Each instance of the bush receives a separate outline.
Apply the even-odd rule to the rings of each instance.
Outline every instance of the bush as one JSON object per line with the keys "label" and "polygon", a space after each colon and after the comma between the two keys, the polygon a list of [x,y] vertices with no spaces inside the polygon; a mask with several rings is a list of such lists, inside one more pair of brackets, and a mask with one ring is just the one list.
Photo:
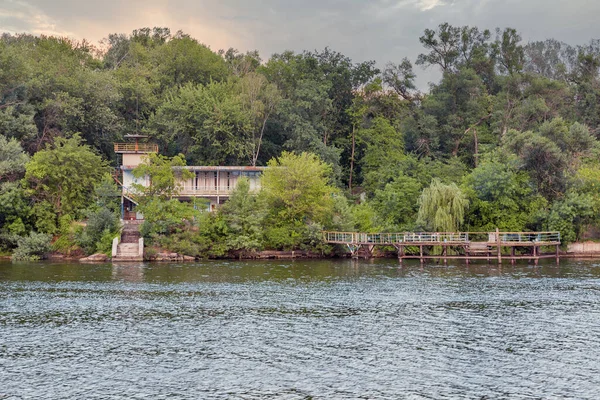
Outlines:
{"label": "bush", "polygon": [[98,252],[108,254],[112,246],[112,239],[117,236],[121,228],[119,220],[116,214],[106,208],[99,209],[88,214],[88,219],[87,224],[82,233],[78,241],[80,246],[84,249],[87,254],[92,254]]}
{"label": "bush", "polygon": [[165,236],[158,236],[156,241],[159,246],[169,251],[183,255],[197,257],[201,257],[206,250],[206,246],[198,235],[190,231],[183,231],[185,232],[176,233]]}
{"label": "bush", "polygon": [[95,253],[102,253],[108,256],[112,256],[112,245],[114,238],[118,235],[118,231],[111,231],[106,228],[96,245]]}
{"label": "bush", "polygon": [[59,221],[60,228],[58,237],[52,245],[53,250],[69,256],[73,252],[79,250],[77,238],[80,237],[83,229],[81,225],[73,221],[69,215],[62,216]]}
{"label": "bush", "polygon": [[51,235],[41,233],[31,232],[28,236],[20,237],[17,241],[18,245],[12,256],[12,260],[25,261],[33,261],[43,259],[51,250]]}
{"label": "bush", "polygon": [[137,208],[144,216],[144,222],[141,228],[142,235],[146,238],[156,235],[177,233],[186,229],[198,215],[198,213],[191,204],[179,201],[178,199],[172,199],[166,200],[159,198],[152,198],[147,200]]}

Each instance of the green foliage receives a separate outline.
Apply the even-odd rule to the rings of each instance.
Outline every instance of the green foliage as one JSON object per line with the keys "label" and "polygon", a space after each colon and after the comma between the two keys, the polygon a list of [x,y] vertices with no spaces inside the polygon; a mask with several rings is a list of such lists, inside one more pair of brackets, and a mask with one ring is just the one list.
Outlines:
{"label": "green foliage", "polygon": [[24,191],[18,182],[5,182],[0,185],[0,233],[7,233],[19,235],[25,235],[29,230],[25,228],[29,223],[31,213],[29,204]]}
{"label": "green foliage", "polygon": [[179,33],[163,45],[158,46],[150,52],[151,62],[155,68],[155,75],[161,84],[161,87],[165,89],[191,83],[207,84],[212,81],[220,81],[226,79],[228,74],[228,69],[226,64],[222,57],[212,51],[206,46],[187,35]]}
{"label": "green foliage", "polygon": [[355,223],[351,205],[346,197],[341,195],[335,195],[333,199],[334,202],[333,207],[333,215],[330,227],[330,229],[340,231],[353,231]]}
{"label": "green foliage", "polygon": [[437,179],[434,179],[429,187],[424,189],[419,199],[418,223],[433,231],[442,232],[457,232],[464,221],[465,211],[469,205],[469,201],[457,185],[453,183],[447,186]]}
{"label": "green foliage", "polygon": [[77,241],[87,254],[102,253],[110,253],[113,239],[119,235],[121,228],[121,224],[117,215],[115,212],[105,207],[101,207],[94,211],[89,212],[87,216],[87,223],[78,237]]}
{"label": "green foliage", "polygon": [[195,175],[185,168],[185,160],[183,155],[178,155],[171,158],[152,153],[132,172],[136,178],[147,176],[152,184],[148,186],[133,184],[134,190],[139,194],[137,211],[141,212],[144,216],[144,222],[141,228],[142,236],[149,238],[158,235],[179,232],[192,223],[198,214],[192,204],[182,202],[175,198],[182,188],[185,181],[190,179]]}
{"label": "green foliage", "polygon": [[227,238],[229,230],[222,214],[220,213],[202,213],[198,220],[198,235],[195,241],[198,245],[198,251],[205,257],[221,257],[227,254],[229,250],[227,243]]}
{"label": "green foliage", "polygon": [[351,209],[351,213],[354,224],[354,230],[361,232],[375,233],[383,230],[377,223],[377,213],[369,202],[362,202],[362,203],[353,205]]}
{"label": "green foliage", "polygon": [[[57,219],[64,215],[69,215],[75,219],[83,216],[84,210],[93,202],[93,191],[89,188],[94,188],[101,180],[107,170],[107,163],[88,146],[82,144],[79,135],[75,136],[69,139],[57,138],[53,146],[49,146],[44,150],[37,152],[26,165],[25,181],[28,189],[27,193],[35,201],[34,214],[43,219],[43,223],[38,225],[42,232],[54,233],[57,225]],[[54,213],[55,221],[50,217],[49,213]]]}
{"label": "green foliage", "polygon": [[35,226],[39,231],[43,233],[54,234],[58,232],[58,225],[57,214],[53,205],[47,201],[42,201],[34,204],[32,211],[32,215],[35,221]]}
{"label": "green foliage", "polygon": [[69,215],[66,215],[61,217],[59,223],[59,229],[58,236],[52,244],[52,250],[56,251],[69,256],[75,251],[79,249],[79,239],[82,235],[83,227],[72,219]]}
{"label": "green foliage", "polygon": [[18,141],[14,139],[7,140],[4,136],[0,135],[0,249],[7,250],[16,245],[16,237],[24,235],[31,229],[30,222],[31,210],[26,194],[19,182],[14,180],[20,179],[25,171],[25,165],[29,158],[23,151]]}
{"label": "green foliage", "polygon": [[507,231],[526,231],[534,228],[536,216],[543,212],[547,202],[543,197],[534,194],[533,185],[527,173],[515,171],[510,165],[492,161],[484,163],[474,170],[464,179],[463,186],[470,203],[467,220],[474,231],[492,231],[497,228]]}
{"label": "green foliage", "polygon": [[547,220],[547,229],[561,232],[561,239],[563,243],[568,243],[573,242],[581,238],[581,235],[586,227],[593,222],[598,222],[598,214],[600,211],[600,205],[597,198],[589,194],[582,194],[570,192],[563,199],[554,203],[551,208]]}
{"label": "green foliage", "polygon": [[289,249],[298,247],[307,240],[307,226],[313,223],[327,227],[331,224],[334,213],[334,203],[333,196],[336,191],[328,182],[331,171],[331,167],[312,154],[307,153],[297,154],[284,152],[278,160],[274,159],[269,162],[269,168],[264,172],[261,184],[262,188],[260,196],[268,211],[265,235],[267,243],[277,248],[284,248]]}
{"label": "green foliage", "polygon": [[[59,235],[55,245],[70,250],[77,220],[106,208],[117,214],[119,193],[105,166],[118,164],[111,144],[130,133],[148,133],[172,159],[155,155],[138,170],[138,176],[147,175],[153,186],[138,187],[140,208],[148,218],[143,230],[155,240],[168,241],[188,254],[222,256],[228,252],[267,248],[321,248],[317,228],[373,230],[418,228],[418,192],[437,180],[448,187],[461,184],[470,205],[465,222],[474,229],[540,229],[551,226],[560,228],[569,240],[598,221],[588,214],[598,208],[597,160],[600,155],[597,128],[600,124],[600,53],[597,39],[575,47],[555,40],[522,44],[520,33],[510,27],[494,33],[477,27],[442,24],[419,36],[423,49],[415,64],[440,69],[443,76],[422,94],[416,87],[417,72],[410,59],[388,64],[381,75],[373,61],[358,63],[332,50],[279,53],[262,62],[259,52],[214,51],[186,34],[159,27],[138,29],[128,34],[109,34],[104,43],[106,52],[99,53],[87,42],[54,37],[4,34],[0,39],[0,244],[5,249],[16,247],[16,238],[32,230]],[[189,176],[185,161],[198,165],[265,165],[268,160],[291,158],[284,150],[297,154],[306,152],[321,160],[315,169],[307,159],[284,167],[274,161],[265,176],[266,191],[257,197],[233,195],[233,204],[212,215],[198,215],[186,204],[171,201]],[[361,196],[362,204],[352,206],[332,187],[348,183],[350,196]],[[93,234],[97,248],[106,248],[109,233]],[[288,177],[278,170],[300,171]],[[428,222],[432,230],[435,216]],[[441,220],[451,221],[447,213]]]}
{"label": "green foliage", "polygon": [[264,172],[261,184],[262,188],[261,195],[269,208],[271,215],[284,222],[292,222],[309,220],[319,223],[324,223],[330,219],[333,207],[333,195],[336,190],[328,183],[332,168],[313,154],[307,153],[296,154],[287,152],[283,152],[280,158],[269,161],[269,168]]}
{"label": "green foliage", "polygon": [[219,211],[228,227],[228,233],[226,241],[228,248],[235,251],[239,250],[250,251],[254,251],[262,248],[262,222],[265,213],[259,204],[256,197],[250,193],[250,184],[247,178],[243,177],[238,180],[236,188],[232,193],[229,200]]}
{"label": "green foliage", "polygon": [[148,177],[152,185],[146,186],[137,183],[132,185],[135,191],[141,194],[140,205],[143,208],[146,202],[152,202],[157,199],[164,200],[171,199],[179,193],[183,186],[184,182],[194,176],[192,172],[183,168],[186,164],[184,156],[180,154],[171,158],[154,153],[151,153],[145,157],[144,161],[133,170],[133,175],[137,178]]}
{"label": "green foliage", "polygon": [[120,214],[121,198],[122,192],[115,182],[113,178],[110,174],[105,174],[100,182],[94,187],[94,196],[96,200],[95,207],[90,208],[107,208],[115,214]]}
{"label": "green foliage", "polygon": [[176,146],[176,150],[185,153],[191,161],[197,165],[219,165],[225,163],[242,164],[247,163],[252,159],[254,147],[253,135],[256,129],[254,116],[250,110],[245,107],[246,103],[234,81],[230,80],[226,82],[212,82],[206,85],[195,85],[189,84],[182,87],[174,94],[169,96],[157,112],[154,120],[155,128],[159,137],[166,142]]}
{"label": "green foliage", "polygon": [[388,120],[382,117],[378,117],[373,120],[370,128],[366,129],[362,129],[357,132],[357,142],[363,147],[361,159],[357,163],[362,171],[364,188],[369,192],[373,193],[376,188],[380,188],[385,182],[389,181],[389,174],[397,169],[404,159],[404,148],[402,135],[392,126]]}
{"label": "green foliage", "polygon": [[565,173],[567,165],[567,161],[565,155],[559,146],[550,139],[537,133],[531,132],[525,132],[523,133],[512,130],[507,133],[505,140],[505,144],[510,150],[518,155],[521,162],[520,167],[529,173],[533,179],[539,192],[548,199],[555,199],[564,193],[566,180]]}
{"label": "green foliage", "polygon": [[592,194],[596,196],[600,199],[600,165],[596,162],[587,164],[579,168],[576,172],[571,183],[572,187],[578,192]]}
{"label": "green foliage", "polygon": [[33,261],[43,259],[51,250],[51,235],[40,233],[32,232],[27,236],[20,237],[17,241],[17,247],[12,256],[12,259],[16,261]]}
{"label": "green foliage", "polygon": [[[154,244],[157,246],[182,255],[196,257],[205,257],[209,254],[208,249],[209,244],[205,237],[198,235],[195,231],[187,230],[167,235],[163,235],[155,237]],[[151,250],[150,252],[145,251],[145,257],[151,259],[153,255]]]}
{"label": "green foliage", "polygon": [[191,204],[179,201],[178,199],[173,199],[167,200],[159,198],[150,198],[141,203],[137,209],[144,215],[144,222],[141,228],[142,235],[145,237],[150,237],[160,234],[169,234],[182,231],[186,227],[192,224],[198,214]]}
{"label": "green foliage", "polygon": [[416,179],[402,175],[398,175],[393,181],[385,185],[383,189],[377,189],[371,203],[372,206],[386,230],[397,231],[409,231],[414,229],[414,225],[419,207],[419,197],[422,190],[422,186]]}
{"label": "green foliage", "polygon": [[112,246],[114,238],[120,233],[118,232],[114,232],[109,230],[105,230],[99,240],[96,244],[96,248],[95,253],[101,253],[106,255],[110,257],[112,254]]}
{"label": "green foliage", "polygon": [[13,180],[18,176],[25,172],[25,166],[29,159],[28,155],[24,153],[22,148],[18,141],[14,138],[9,140],[0,134],[0,182],[9,180]]}

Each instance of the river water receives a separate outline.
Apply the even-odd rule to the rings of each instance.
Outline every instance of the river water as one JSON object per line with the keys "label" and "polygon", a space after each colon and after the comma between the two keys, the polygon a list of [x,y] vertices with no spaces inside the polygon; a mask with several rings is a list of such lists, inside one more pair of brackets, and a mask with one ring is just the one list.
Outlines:
{"label": "river water", "polygon": [[557,398],[594,399],[600,397],[600,261],[565,261],[526,265],[424,265],[408,263],[401,267],[394,260],[344,261],[205,262],[189,264],[90,265],[57,263],[0,263],[0,399],[299,399],[390,398],[553,399]]}

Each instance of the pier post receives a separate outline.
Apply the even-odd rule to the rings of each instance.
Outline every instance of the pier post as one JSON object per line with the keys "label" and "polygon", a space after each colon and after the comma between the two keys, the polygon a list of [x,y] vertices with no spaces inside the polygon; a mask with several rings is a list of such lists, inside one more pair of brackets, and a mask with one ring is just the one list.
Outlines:
{"label": "pier post", "polygon": [[398,252],[398,259],[400,264],[402,264],[404,256],[404,246],[400,245],[397,245],[395,246]]}
{"label": "pier post", "polygon": [[511,246],[511,264],[515,264],[516,260],[515,259],[515,247],[513,246]]}
{"label": "pier post", "polygon": [[496,235],[497,249],[497,253],[498,263],[500,264],[502,263],[501,252],[501,246],[500,233],[498,228],[496,228]]}
{"label": "pier post", "polygon": [[424,262],[423,257],[423,245],[418,246],[420,247],[420,262],[422,263]]}
{"label": "pier post", "polygon": [[559,250],[559,245],[556,245],[556,261],[558,265],[560,261]]}

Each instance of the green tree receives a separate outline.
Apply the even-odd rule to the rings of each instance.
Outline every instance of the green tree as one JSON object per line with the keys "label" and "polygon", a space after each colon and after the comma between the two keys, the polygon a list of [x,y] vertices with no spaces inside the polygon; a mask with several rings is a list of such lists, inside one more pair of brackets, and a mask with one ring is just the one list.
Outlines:
{"label": "green tree", "polygon": [[228,68],[223,58],[206,46],[182,32],[178,32],[175,36],[164,44],[153,49],[150,55],[157,79],[164,90],[189,83],[200,84],[204,85],[225,80],[229,74]]}
{"label": "green tree", "polygon": [[393,127],[388,120],[382,117],[378,117],[371,121],[371,126],[365,129],[362,129],[357,132],[357,140],[362,149],[362,156],[357,163],[360,166],[363,178],[363,185],[368,193],[373,193],[377,188],[381,188],[392,179],[404,159],[404,146],[402,134]]}
{"label": "green tree", "polygon": [[134,176],[138,178],[148,176],[150,183],[149,187],[139,184],[133,184],[134,190],[140,195],[136,197],[139,202],[137,210],[145,216],[141,231],[144,237],[152,238],[157,235],[181,232],[188,225],[192,223],[198,214],[192,204],[182,202],[175,198],[183,187],[185,181],[193,178],[193,173],[185,168],[185,157],[181,155],[170,158],[151,152],[142,163],[133,170]]}
{"label": "green tree", "polygon": [[255,195],[250,192],[250,184],[247,178],[243,177],[238,180],[237,185],[227,202],[220,208],[219,213],[221,213],[228,229],[226,242],[229,249],[236,251],[254,251],[262,248],[262,221],[264,217],[264,211],[259,204]]}
{"label": "green tree", "polygon": [[334,204],[333,195],[337,190],[328,184],[331,171],[331,167],[319,159],[316,155],[308,153],[299,154],[283,152],[279,159],[272,159],[268,164],[269,168],[264,172],[261,182],[261,200],[265,202],[269,214],[265,223],[267,227],[267,240],[272,242],[277,239],[278,247],[296,248],[308,240],[308,228],[312,223],[324,227],[331,223],[334,211]]}
{"label": "green tree", "polygon": [[37,152],[26,165],[25,182],[27,193],[34,202],[34,213],[40,221],[38,225],[44,233],[54,233],[57,227],[58,219],[64,215],[69,215],[75,219],[83,217],[86,209],[93,203],[94,193],[93,189],[101,180],[107,170],[107,163],[88,146],[81,143],[81,138],[77,135],[69,139],[61,138],[56,139],[53,146],[47,146],[45,150]]}
{"label": "green tree", "polygon": [[181,154],[170,158],[156,153],[150,153],[144,159],[133,171],[133,175],[137,178],[148,177],[151,183],[148,187],[137,183],[132,185],[135,191],[140,193],[142,197],[140,200],[142,202],[157,198],[164,200],[171,199],[179,193],[183,187],[185,180],[189,180],[194,176],[192,172],[184,168],[186,164],[184,156]]}
{"label": "green tree", "polygon": [[[182,87],[173,95],[169,96],[157,112],[153,123],[159,138],[168,143],[171,150],[180,151],[186,154],[191,163],[204,165],[247,164],[251,162],[257,144],[253,139],[253,135],[256,130],[254,115],[246,108],[241,96],[236,91],[236,86],[234,81],[220,83],[212,82],[205,86],[200,86],[189,84]],[[261,110],[256,110],[257,114],[261,114]]]}
{"label": "green tree", "polygon": [[440,232],[457,232],[464,221],[465,212],[469,205],[469,201],[459,187],[455,184],[445,185],[439,179],[434,179],[429,187],[424,189],[419,199],[418,223],[428,229]]}
{"label": "green tree", "polygon": [[0,182],[15,180],[17,177],[25,172],[25,166],[29,159],[28,155],[24,153],[22,148],[18,141],[14,139],[6,140],[8,139],[0,134]]}
{"label": "green tree", "polygon": [[383,222],[384,229],[400,231],[403,230],[413,230],[419,207],[419,197],[422,190],[422,186],[416,179],[400,174],[394,178],[392,182],[388,183],[381,189],[377,189],[371,203],[373,208],[377,213],[379,220]]}
{"label": "green tree", "polygon": [[567,156],[554,141],[535,132],[519,132],[512,130],[507,133],[504,142],[504,146],[519,156],[521,169],[527,171],[533,179],[539,192],[548,199],[554,199],[564,194],[566,186],[566,177],[565,173],[567,165]]}
{"label": "green tree", "polygon": [[524,231],[533,228],[536,222],[535,218],[542,213],[547,204],[544,198],[534,193],[534,185],[525,171],[516,171],[507,160],[503,162],[493,161],[485,162],[465,177],[463,185],[470,202],[467,220],[474,231],[491,231],[497,228],[508,231]]}
{"label": "green tree", "polygon": [[503,32],[498,28],[496,31],[497,37],[492,46],[495,57],[498,61],[498,65],[500,72],[510,75],[521,72],[524,66],[525,53],[523,47],[520,43],[522,38],[514,28],[506,28]]}
{"label": "green tree", "polygon": [[0,247],[8,249],[16,245],[16,236],[21,236],[27,233],[30,229],[29,223],[30,215],[30,204],[18,179],[23,177],[25,170],[25,166],[29,158],[23,151],[19,143],[14,139],[7,140],[4,136],[0,135]]}
{"label": "green tree", "polygon": [[280,93],[275,85],[268,83],[267,79],[262,75],[250,72],[246,74],[237,82],[236,89],[240,94],[242,107],[250,117],[251,121],[251,165],[255,167],[259,159],[261,149],[266,126],[268,121],[276,111],[281,99]]}
{"label": "green tree", "polygon": [[600,210],[597,198],[588,193],[577,193],[570,190],[564,198],[554,202],[549,212],[547,220],[547,229],[554,231],[560,231],[561,235],[561,242],[568,243],[581,239],[582,234],[589,224],[598,222],[598,214]]}

